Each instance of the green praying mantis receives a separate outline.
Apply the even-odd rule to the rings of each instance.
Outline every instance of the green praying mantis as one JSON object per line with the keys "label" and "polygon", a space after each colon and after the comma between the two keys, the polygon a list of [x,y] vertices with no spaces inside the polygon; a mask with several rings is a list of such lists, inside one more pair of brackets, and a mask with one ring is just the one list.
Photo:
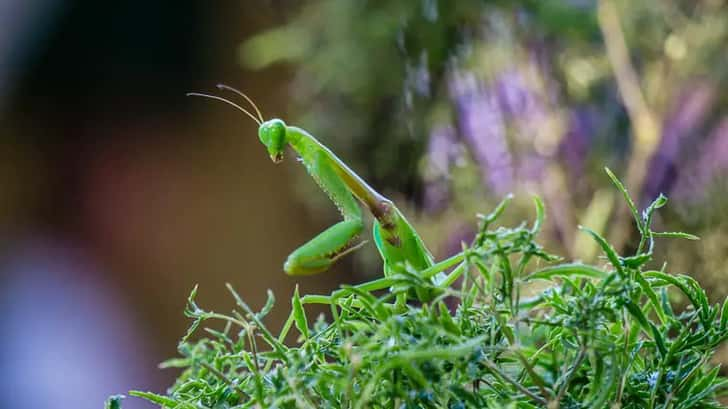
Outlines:
{"label": "green praying mantis", "polygon": [[[256,115],[228,99],[214,95],[188,92],[188,96],[196,96],[214,99],[229,104],[244,113],[258,125],[258,135],[272,161],[276,164],[282,162],[287,146],[296,152],[308,173],[336,206],[343,217],[342,221],[328,228],[292,252],[284,264],[285,273],[293,276],[316,274],[327,270],[340,258],[364,245],[367,241],[355,242],[365,228],[359,201],[374,217],[372,236],[383,262],[384,278],[363,284],[357,288],[369,291],[387,288],[393,285],[392,277],[396,267],[406,266],[418,272],[422,278],[430,280],[439,287],[444,288],[452,284],[464,270],[463,264],[446,276],[443,272],[464,259],[459,255],[435,264],[432,255],[419,235],[394,203],[379,193],[370,186],[329,149],[304,129],[288,125],[282,120],[277,118],[266,120],[252,99],[240,91],[225,85],[217,85],[220,90],[233,92],[245,99],[254,109]],[[308,296],[303,299],[309,303],[332,303],[331,296]],[[417,291],[416,296],[421,301],[428,301],[434,295],[424,291]],[[400,296],[399,302],[407,301]]]}

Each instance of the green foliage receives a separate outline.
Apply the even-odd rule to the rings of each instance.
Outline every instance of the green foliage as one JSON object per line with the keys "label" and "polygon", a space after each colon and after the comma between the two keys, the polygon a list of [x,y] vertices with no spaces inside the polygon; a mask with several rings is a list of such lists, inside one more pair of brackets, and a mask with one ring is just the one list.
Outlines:
{"label": "green foliage", "polygon": [[105,409],[120,409],[121,407],[121,401],[126,397],[122,395],[113,395],[108,398],[105,403]]}
{"label": "green foliage", "polygon": [[[535,239],[543,220],[542,202],[536,200],[537,219],[533,226],[492,227],[508,204],[508,198],[489,215],[480,215],[477,237],[459,254],[422,273],[403,266],[391,277],[336,291],[329,296],[293,296],[291,317],[277,337],[262,322],[275,303],[272,294],[262,311],[255,312],[228,286],[239,308],[227,315],[201,309],[195,302],[196,288],[190,296],[186,314],[195,321],[179,345],[180,356],[162,365],[184,370],[166,395],[131,392],[164,408],[503,408],[721,408],[716,399],[726,390],[728,382],[709,361],[716,347],[728,337],[728,304],[710,305],[705,292],[693,278],[649,269],[655,237],[694,237],[677,233],[656,233],[651,230],[652,213],[667,202],[662,195],[640,214],[621,183],[609,173],[633,212],[642,240],[634,255],[619,255],[602,236],[585,228],[605,253],[606,266],[591,266],[578,263],[556,264],[557,258],[545,252]],[[461,263],[454,270],[463,272],[459,286],[443,290],[425,278]],[[311,325],[304,306],[313,302],[330,303],[332,319],[318,317]],[[398,298],[423,291],[441,295],[426,304],[398,304]],[[221,321],[222,329],[204,328],[208,335],[192,340],[200,326]],[[681,312],[672,308],[671,297],[678,294],[689,302]],[[294,326],[301,337],[289,346],[282,341]],[[375,292],[384,279],[390,291]]]}

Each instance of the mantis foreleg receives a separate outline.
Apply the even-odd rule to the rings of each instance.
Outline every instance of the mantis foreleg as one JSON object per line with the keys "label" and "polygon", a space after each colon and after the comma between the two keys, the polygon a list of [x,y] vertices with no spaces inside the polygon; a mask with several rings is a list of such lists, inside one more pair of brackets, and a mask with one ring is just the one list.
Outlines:
{"label": "mantis foreleg", "polygon": [[284,270],[288,273],[294,275],[305,275],[318,273],[327,270],[336,259],[359,247],[354,244],[354,239],[361,233],[363,226],[361,211],[355,199],[339,176],[333,169],[329,160],[325,155],[318,153],[310,164],[306,164],[310,173],[339,209],[343,216],[344,220],[330,227],[291,253],[284,265]]}

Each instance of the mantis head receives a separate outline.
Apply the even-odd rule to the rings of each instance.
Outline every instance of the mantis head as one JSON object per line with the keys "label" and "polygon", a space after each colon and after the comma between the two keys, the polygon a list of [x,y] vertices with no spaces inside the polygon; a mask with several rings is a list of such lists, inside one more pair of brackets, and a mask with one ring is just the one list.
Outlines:
{"label": "mantis head", "polygon": [[239,105],[225,98],[213,95],[198,93],[188,93],[187,96],[195,96],[213,99],[221,101],[233,106],[244,113],[255,122],[259,127],[258,133],[260,140],[266,147],[271,159],[274,163],[278,163],[282,161],[286,142],[286,125],[281,119],[273,119],[265,121],[260,111],[253,101],[246,95],[238,90],[220,83],[217,87],[222,90],[231,91],[243,97],[255,110],[257,117],[247,110]]}
{"label": "mantis head", "polygon": [[281,119],[272,119],[262,123],[259,128],[259,136],[261,143],[266,146],[268,152],[271,159],[274,163],[279,163],[282,161],[286,142],[286,125]]}

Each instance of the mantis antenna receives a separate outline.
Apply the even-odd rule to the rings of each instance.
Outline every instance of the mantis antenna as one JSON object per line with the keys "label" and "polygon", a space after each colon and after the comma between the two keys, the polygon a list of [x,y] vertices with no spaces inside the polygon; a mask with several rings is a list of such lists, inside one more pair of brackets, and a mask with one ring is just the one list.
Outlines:
{"label": "mantis antenna", "polygon": [[263,116],[261,112],[257,106],[252,99],[247,96],[246,94],[239,90],[224,84],[218,84],[217,87],[222,90],[227,90],[235,93],[243,97],[255,110],[261,122],[265,121]]}
{"label": "mantis antenna", "polygon": [[213,95],[206,94],[200,93],[192,92],[185,95],[189,96],[193,96],[202,97],[213,99],[224,102],[236,108],[246,114],[258,124],[258,126],[262,125],[262,121],[256,117],[248,111],[237,104],[225,98]]}

